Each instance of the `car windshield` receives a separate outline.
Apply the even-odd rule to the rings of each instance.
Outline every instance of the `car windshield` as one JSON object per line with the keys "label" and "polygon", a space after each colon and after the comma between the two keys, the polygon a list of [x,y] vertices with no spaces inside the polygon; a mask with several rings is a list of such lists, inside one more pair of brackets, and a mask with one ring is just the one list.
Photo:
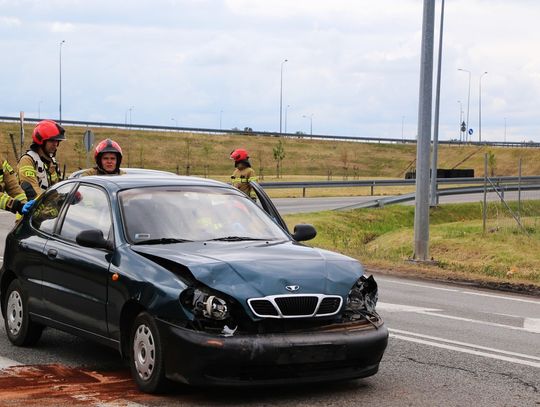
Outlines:
{"label": "car windshield", "polygon": [[229,242],[255,240],[289,240],[287,234],[259,207],[243,194],[223,188],[195,187],[146,187],[121,191],[119,195],[125,234],[130,242],[136,244],[160,244],[183,243],[191,241],[216,241]]}

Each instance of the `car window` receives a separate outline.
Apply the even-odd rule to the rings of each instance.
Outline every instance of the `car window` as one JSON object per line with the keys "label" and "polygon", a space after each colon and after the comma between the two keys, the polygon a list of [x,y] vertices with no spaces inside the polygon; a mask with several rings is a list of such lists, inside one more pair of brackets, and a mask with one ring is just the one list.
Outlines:
{"label": "car window", "polygon": [[230,238],[242,238],[256,240],[279,240],[288,239],[284,231],[271,220],[266,213],[242,193],[224,188],[191,187],[175,188],[147,187],[124,191],[119,194],[123,216],[125,230],[128,240],[135,243],[159,239],[171,239],[197,241]]}
{"label": "car window", "polygon": [[105,192],[101,189],[84,185],[81,185],[73,195],[66,212],[60,232],[60,236],[69,241],[76,241],[76,237],[82,230],[97,229],[102,231],[104,237],[108,238],[112,228],[112,224],[109,201]]}
{"label": "car window", "polygon": [[67,197],[73,188],[74,184],[67,184],[51,190],[47,191],[33,212],[31,218],[31,225],[36,228],[46,233],[53,233],[56,221],[58,217],[61,208]]}

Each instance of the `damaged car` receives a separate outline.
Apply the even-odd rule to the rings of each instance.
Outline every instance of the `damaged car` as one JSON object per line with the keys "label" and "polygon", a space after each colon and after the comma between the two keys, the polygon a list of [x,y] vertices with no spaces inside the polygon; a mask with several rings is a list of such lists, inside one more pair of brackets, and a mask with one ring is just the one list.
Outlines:
{"label": "damaged car", "polygon": [[259,185],[253,184],[258,197],[257,203],[232,186],[216,181],[191,177],[125,175],[114,177],[91,176],[66,180],[55,185],[38,198],[31,211],[20,220],[6,238],[4,261],[0,274],[0,295],[6,333],[12,344],[29,347],[38,341],[45,326],[59,329],[118,349],[129,365],[136,384],[145,392],[160,392],[172,381],[193,385],[265,385],[330,381],[366,377],[376,373],[388,341],[388,331],[376,310],[377,285],[372,276],[367,277],[359,261],[334,252],[310,247],[302,243],[316,236],[314,226],[298,224],[291,233],[270,199]]}

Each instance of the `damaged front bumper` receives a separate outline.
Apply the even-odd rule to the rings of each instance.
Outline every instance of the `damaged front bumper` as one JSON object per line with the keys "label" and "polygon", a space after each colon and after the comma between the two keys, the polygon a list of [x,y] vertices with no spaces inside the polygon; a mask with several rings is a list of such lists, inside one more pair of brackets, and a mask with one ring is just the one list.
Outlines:
{"label": "damaged front bumper", "polygon": [[376,373],[388,341],[388,331],[382,322],[376,327],[363,323],[344,323],[324,329],[306,332],[261,334],[238,334],[227,337],[200,332],[172,325],[163,321],[159,321],[164,347],[167,378],[192,385],[261,385],[317,382],[358,378],[370,376]]}

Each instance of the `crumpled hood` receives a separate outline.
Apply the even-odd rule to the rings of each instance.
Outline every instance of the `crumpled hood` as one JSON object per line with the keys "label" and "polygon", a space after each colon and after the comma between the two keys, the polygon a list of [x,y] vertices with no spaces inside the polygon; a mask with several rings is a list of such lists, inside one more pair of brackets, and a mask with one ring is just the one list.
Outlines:
{"label": "crumpled hood", "polygon": [[265,243],[267,242],[203,242],[184,243],[156,246],[132,246],[133,251],[159,257],[187,266],[197,280],[214,289],[226,293],[246,305],[246,299],[271,295],[292,294],[284,287],[297,284],[300,288],[294,294],[319,293],[333,295],[339,295],[346,298],[355,281],[364,273],[359,262],[349,257],[325,250],[306,247],[290,241]]}

